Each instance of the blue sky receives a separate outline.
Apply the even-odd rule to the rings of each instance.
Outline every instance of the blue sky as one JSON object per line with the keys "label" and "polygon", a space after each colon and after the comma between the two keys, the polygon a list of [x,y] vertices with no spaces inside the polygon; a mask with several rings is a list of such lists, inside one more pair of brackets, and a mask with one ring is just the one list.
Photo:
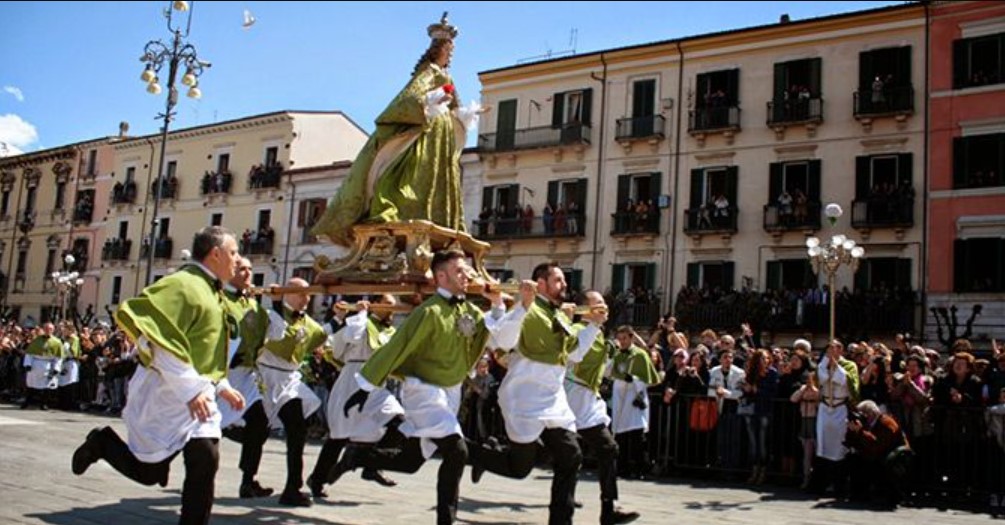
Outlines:
{"label": "blue sky", "polygon": [[[181,97],[172,130],[284,109],[307,110],[341,110],[369,132],[374,119],[407,80],[412,68],[428,43],[426,27],[447,10],[460,32],[451,70],[462,101],[479,97],[478,72],[574,49],[580,53],[776,22],[784,12],[794,20],[903,3],[870,1],[786,2],[219,2],[195,1],[190,39],[201,58],[214,64],[199,80],[204,97],[198,101]],[[157,132],[166,95],[150,96],[139,78],[143,66],[138,59],[148,40],[170,41],[161,11],[170,2],[0,2],[0,140],[8,153],[49,148],[117,133],[119,121],[129,121],[132,136]],[[241,28],[245,9],[253,14],[257,22],[248,30]]]}

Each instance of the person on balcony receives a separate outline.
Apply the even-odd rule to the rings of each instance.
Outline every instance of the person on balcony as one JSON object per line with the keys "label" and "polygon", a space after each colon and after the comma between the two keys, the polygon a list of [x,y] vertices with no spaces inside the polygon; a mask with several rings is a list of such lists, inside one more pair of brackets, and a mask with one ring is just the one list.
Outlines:
{"label": "person on balcony", "polygon": [[727,227],[729,222],[730,210],[730,203],[726,196],[720,193],[715,199],[714,204],[714,215],[716,224],[720,227]]}
{"label": "person on balcony", "polygon": [[533,230],[533,225],[535,213],[533,208],[529,202],[523,209],[521,215],[522,232],[525,234],[531,234]]}
{"label": "person on balcony", "polygon": [[580,226],[579,221],[580,211],[577,202],[574,200],[569,203],[567,212],[568,214],[568,232],[572,235],[578,235]]}
{"label": "person on balcony", "polygon": [[794,200],[793,217],[795,224],[800,225],[806,224],[808,220],[808,199],[805,193],[801,189],[797,188],[795,191]]}
{"label": "person on balcony", "polygon": [[874,110],[884,108],[886,100],[884,90],[885,84],[880,75],[877,75],[871,85],[871,108]]}
{"label": "person on balcony", "polygon": [[784,226],[788,226],[791,222],[793,214],[793,198],[784,188],[777,199],[779,222]]}

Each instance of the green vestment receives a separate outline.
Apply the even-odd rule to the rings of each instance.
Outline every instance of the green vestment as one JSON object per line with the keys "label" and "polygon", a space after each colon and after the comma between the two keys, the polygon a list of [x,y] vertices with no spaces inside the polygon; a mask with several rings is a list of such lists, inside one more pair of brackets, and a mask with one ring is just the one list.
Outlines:
{"label": "green vestment", "polygon": [[652,362],[648,352],[636,346],[632,345],[628,350],[619,350],[613,358],[612,373],[613,378],[622,380],[626,380],[629,373],[634,379],[638,379],[651,386],[659,383],[660,379],[659,375]]}
{"label": "green vestment", "polygon": [[379,387],[391,375],[415,377],[426,383],[442,387],[450,387],[460,384],[483,354],[490,334],[484,323],[484,313],[470,302],[452,305],[438,293],[432,296],[411,312],[403,324],[394,334],[388,342],[378,348],[362,367],[360,374],[370,383]]}
{"label": "green vestment", "polygon": [[63,347],[62,342],[54,336],[40,335],[31,342],[25,350],[25,353],[30,355],[48,358],[58,358],[62,357]]}
{"label": "green vestment", "polygon": [[[215,381],[225,377],[227,369],[227,354],[229,331],[222,294],[216,290],[213,279],[197,266],[189,265],[157,281],[144,289],[139,296],[123,302],[115,313],[115,318],[118,325],[134,343],[143,335],[158,347],[170,353],[184,362],[192,364],[198,373]],[[149,348],[138,344],[139,358],[141,363],[148,367],[152,360]]]}
{"label": "green vestment", "polygon": [[325,344],[327,339],[327,335],[321,325],[307,315],[296,315],[288,308],[284,307],[284,315],[287,325],[282,339],[265,342],[264,347],[278,357],[282,359],[301,366],[310,357],[313,350]]}
{"label": "green vestment", "polygon": [[530,307],[522,325],[520,337],[517,348],[523,356],[537,362],[554,365],[565,366],[570,352],[574,351],[578,343],[577,330],[562,311],[545,299],[538,296]]}
{"label": "green vestment", "polygon": [[268,314],[264,307],[255,299],[227,290],[224,294],[224,304],[233,324],[237,329],[240,342],[233,360],[243,366],[253,366],[264,343],[269,322]]}
{"label": "green vestment", "polygon": [[[426,63],[376,120],[376,128],[354,161],[347,176],[312,231],[314,235],[327,236],[333,243],[346,246],[351,244],[349,227],[363,221],[379,223],[423,219],[448,228],[464,231],[459,158],[465,143],[465,130],[451,112],[428,119],[425,113],[427,93],[452,82],[447,72],[432,64]],[[458,106],[455,92],[452,107]]]}
{"label": "green vestment", "polygon": [[[573,371],[574,376],[578,382],[590,389],[595,393],[599,392],[600,387],[603,379],[609,354],[609,346],[606,341],[604,336],[601,332],[596,338],[589,350],[584,356],[581,362],[575,364]],[[578,334],[579,330],[585,329],[587,325],[581,324],[574,325]]]}

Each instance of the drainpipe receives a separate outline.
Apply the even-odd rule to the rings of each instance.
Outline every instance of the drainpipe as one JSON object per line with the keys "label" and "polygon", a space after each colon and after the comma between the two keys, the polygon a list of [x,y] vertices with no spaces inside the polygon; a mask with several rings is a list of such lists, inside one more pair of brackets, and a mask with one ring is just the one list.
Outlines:
{"label": "drainpipe", "polygon": [[23,190],[25,183],[22,169],[21,183],[18,188],[15,210],[12,219],[13,225],[10,249],[8,250],[10,255],[8,263],[7,276],[7,281],[2,298],[2,304],[0,308],[0,312],[4,311],[9,305],[8,299],[14,284],[14,276],[12,275],[14,259],[19,250],[16,253],[17,248],[18,218],[18,213],[20,213],[20,208],[21,198],[24,192]]}
{"label": "drainpipe", "polygon": [[928,278],[927,272],[929,255],[927,249],[928,245],[929,227],[929,154],[930,112],[929,107],[930,85],[929,77],[930,49],[931,2],[923,2],[925,13],[925,41],[924,96],[923,101],[924,107],[923,167],[923,188],[921,193],[923,205],[922,214],[922,232],[920,266],[920,293],[919,300],[921,308],[921,317],[920,332],[922,341],[926,332]]}
{"label": "drainpipe", "polygon": [[596,73],[591,72],[591,78],[602,83],[598,136],[597,140],[598,148],[597,173],[597,186],[594,211],[594,229],[592,251],[590,288],[595,290],[597,281],[597,266],[600,225],[601,194],[603,185],[603,153],[605,144],[604,135],[606,112],[607,84],[608,66],[605,55],[601,52],[600,60],[603,65],[603,74],[599,79]]}
{"label": "drainpipe", "polygon": [[[147,223],[147,215],[149,206],[146,205],[146,201],[149,196],[152,185],[152,175],[156,150],[153,139],[148,137],[145,139],[150,148],[150,159],[148,162],[148,185],[143,198],[144,203],[140,235],[138,238],[140,241],[140,250],[142,247],[142,240],[148,238],[148,236],[145,231],[145,227]],[[136,267],[133,296],[139,295],[140,290],[139,286],[140,274],[140,268],[143,258],[138,255]],[[154,250],[153,244],[147,249]],[[153,260],[148,258],[148,261]]]}
{"label": "drainpipe", "polygon": [[671,217],[670,222],[673,226],[670,234],[669,263],[668,290],[665,296],[669,304],[666,311],[674,312],[674,302],[676,258],[678,230],[677,223],[678,217],[678,204],[680,200],[679,190],[680,178],[680,155],[682,131],[684,127],[681,120],[682,116],[683,69],[684,59],[680,40],[676,44],[678,55],[678,79],[677,96],[675,104],[676,110],[676,133],[674,150],[671,154],[674,159],[673,193],[671,195]]}
{"label": "drainpipe", "polygon": [[293,174],[290,172],[288,183],[291,188],[290,207],[290,211],[287,220],[288,229],[287,234],[287,240],[284,253],[283,266],[283,272],[280,281],[285,284],[287,274],[289,259],[290,249],[293,241],[292,236],[292,232],[294,220],[293,220],[296,202],[296,185],[293,180]]}

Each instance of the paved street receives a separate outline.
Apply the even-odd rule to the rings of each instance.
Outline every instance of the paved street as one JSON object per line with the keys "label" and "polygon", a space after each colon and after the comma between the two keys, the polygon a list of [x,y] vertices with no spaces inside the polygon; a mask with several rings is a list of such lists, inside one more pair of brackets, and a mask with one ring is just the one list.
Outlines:
{"label": "paved street", "polygon": [[[123,434],[121,420],[85,414],[33,410],[23,411],[7,404],[0,407],[0,524],[91,524],[176,523],[184,468],[181,458],[175,460],[169,485],[165,489],[140,486],[120,476],[102,461],[78,478],[69,471],[71,453],[93,426],[110,424]],[[880,520],[886,525],[986,524],[989,516],[932,509],[900,509],[895,512],[880,512],[834,504],[832,500],[813,501],[787,489],[776,493],[770,486],[756,491],[743,488],[718,488],[683,480],[664,482],[622,481],[620,486],[623,506],[642,512],[641,524],[758,524],[862,524]],[[417,475],[394,474],[400,486],[386,489],[350,474],[329,490],[331,498],[310,508],[293,510],[278,505],[275,497],[259,500],[237,499],[240,474],[236,466],[240,447],[226,440],[221,447],[221,469],[217,477],[214,524],[343,524],[432,523],[437,461],[425,465]],[[477,487],[466,477],[461,488],[460,521],[475,524],[546,523],[550,473],[536,470],[529,479],[517,482],[487,474]],[[264,486],[281,488],[285,474],[284,443],[274,438],[267,443],[260,478]],[[591,475],[579,483],[578,497],[586,506],[576,513],[577,523],[596,523],[599,515],[599,486]],[[305,462],[310,469],[320,450],[317,443],[308,445]]]}

